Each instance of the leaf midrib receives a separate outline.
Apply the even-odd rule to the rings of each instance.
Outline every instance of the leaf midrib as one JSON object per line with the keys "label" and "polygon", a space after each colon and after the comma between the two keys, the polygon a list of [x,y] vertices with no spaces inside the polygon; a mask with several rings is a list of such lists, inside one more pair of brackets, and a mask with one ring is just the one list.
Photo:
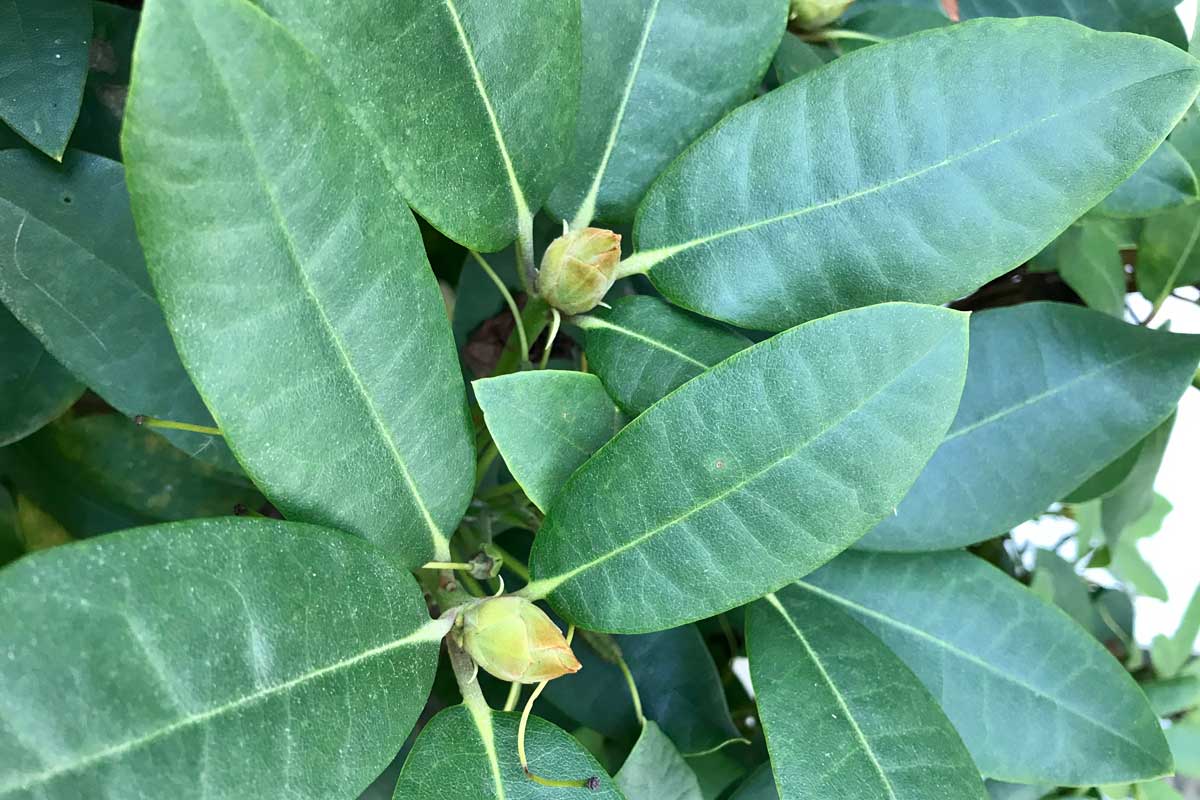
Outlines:
{"label": "leaf midrib", "polygon": [[1129,745],[1155,763],[1160,763],[1161,759],[1118,730],[1101,721],[1096,719],[1056,698],[1037,687],[1003,671],[980,658],[960,648],[921,629],[802,580],[795,581],[796,585],[817,595],[833,601],[850,610],[869,617],[929,643],[951,655],[973,664],[1003,681],[1017,686],[1034,694],[1075,717],[1106,732]]}
{"label": "leaf midrib", "polygon": [[577,567],[550,577],[537,579],[529,583],[518,593],[533,599],[543,598],[567,581],[614,558],[619,555],[638,546],[665,530],[670,529],[694,515],[734,494],[798,455],[811,444],[842,424],[894,384],[941,346],[947,335],[942,335],[928,349],[852,408],[800,443],[788,452],[754,473],[701,503],[657,526]]}
{"label": "leaf midrib", "polygon": [[[365,406],[374,426],[390,452],[408,492],[413,499],[430,534],[435,559],[449,558],[449,539],[433,518],[397,445],[387,428],[377,407],[349,356],[341,337],[333,326],[311,284],[272,186],[264,172],[261,160],[234,100],[234,95],[213,55],[208,41],[194,17],[190,4],[185,2],[186,14],[204,48],[205,55],[224,93],[231,112],[254,164],[258,184],[268,199],[274,219],[286,245],[289,258],[330,342],[336,351]],[[256,5],[246,3],[246,7],[256,11],[282,31],[288,31]],[[290,41],[298,41],[288,33]]]}
{"label": "leaf midrib", "polygon": [[[835,198],[703,236],[684,242],[635,253],[623,262],[621,276],[647,272],[650,268],[683,251],[728,237],[839,205],[895,187],[961,161],[1026,133],[1061,116],[1079,111],[1101,100],[1148,82],[1196,71],[1192,68],[1186,67],[1140,79],[1089,99],[1084,103],[1057,110],[978,145],[951,155],[939,161],[898,177]],[[731,114],[725,122],[736,116]]]}
{"label": "leaf midrib", "polygon": [[890,800],[899,800],[892,784],[879,761],[869,742],[847,704],[843,695],[825,668],[819,656],[811,646],[795,622],[774,593],[768,593],[764,599],[778,611],[797,638],[818,670],[821,677],[832,693],[845,718],[887,791],[887,795]]}
{"label": "leaf midrib", "polygon": [[408,646],[428,642],[435,642],[443,636],[447,626],[439,620],[430,620],[406,636],[383,644],[320,668],[314,669],[288,680],[233,699],[213,708],[189,715],[144,734],[82,757],[72,762],[35,773],[0,788],[0,796],[19,791],[26,791],[51,781],[62,775],[77,772],[94,764],[110,760],[146,746],[180,731],[253,705],[304,684],[353,667],[360,663]]}

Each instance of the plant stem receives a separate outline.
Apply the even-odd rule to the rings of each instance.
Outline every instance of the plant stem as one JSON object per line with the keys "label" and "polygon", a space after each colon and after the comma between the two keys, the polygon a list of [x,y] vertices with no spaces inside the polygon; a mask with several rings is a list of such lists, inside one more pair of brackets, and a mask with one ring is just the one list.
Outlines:
{"label": "plant stem", "polygon": [[550,308],[552,319],[550,329],[540,362],[539,369],[546,369],[556,337],[559,331],[561,323],[561,315],[557,308]]}
{"label": "plant stem", "polygon": [[[526,303],[524,310],[524,330],[526,340],[532,342],[538,337],[547,324],[549,306],[543,299],[536,297],[531,297]],[[505,375],[529,366],[528,359],[521,361],[521,353],[518,343],[519,339],[518,334],[514,331],[504,349],[493,372],[493,376]]]}
{"label": "plant stem", "polygon": [[817,43],[840,40],[855,40],[876,43],[885,42],[889,39],[875,35],[857,31],[842,29],[832,29],[806,34],[802,34],[798,37],[807,42],[813,42]]}
{"label": "plant stem", "polygon": [[[527,728],[528,718],[534,702],[550,681],[546,680],[539,683],[535,688],[523,709],[518,728],[518,755],[523,770],[529,779],[544,786],[562,788],[586,788],[593,789],[598,788],[598,779],[594,776],[585,779],[571,780],[556,780],[544,778],[535,773],[529,768],[524,745],[525,733]],[[570,646],[575,630],[573,623],[567,628],[566,641]]]}
{"label": "plant stem", "polygon": [[431,561],[421,566],[420,569],[453,570],[470,570],[472,565],[462,562],[449,562]]}
{"label": "plant stem", "polygon": [[218,436],[223,436],[221,430],[215,427],[199,425],[162,419],[144,415],[136,415],[134,419],[135,424],[152,428],[171,429]]}
{"label": "plant stem", "polygon": [[518,217],[518,236],[515,243],[518,265],[518,273],[524,289],[528,295],[532,296],[536,295],[536,270],[533,237],[533,216],[527,213]]}
{"label": "plant stem", "polygon": [[510,691],[503,707],[503,712],[512,712],[518,704],[523,685],[517,682],[513,682],[510,686]]}
{"label": "plant stem", "polygon": [[528,567],[523,563],[507,552],[493,541],[491,545],[507,567],[528,583],[531,577]]}
{"label": "plant stem", "polygon": [[626,680],[629,689],[635,712],[636,718],[639,724],[644,726],[646,721],[639,693],[635,681],[627,664],[622,656],[618,655],[617,664]]}
{"label": "plant stem", "polygon": [[521,349],[522,363],[529,363],[529,345],[525,331],[521,312],[515,300],[504,283],[480,254],[472,250],[470,254],[493,282],[505,301],[515,321],[515,328]]}
{"label": "plant stem", "polygon": [[482,500],[489,500],[501,498],[507,495],[516,493],[522,490],[520,484],[515,481],[511,481],[497,486],[478,494],[478,498]]}
{"label": "plant stem", "polygon": [[488,469],[498,454],[498,448],[493,440],[487,447],[481,455],[477,463],[476,472],[476,487],[480,484],[485,476]]}

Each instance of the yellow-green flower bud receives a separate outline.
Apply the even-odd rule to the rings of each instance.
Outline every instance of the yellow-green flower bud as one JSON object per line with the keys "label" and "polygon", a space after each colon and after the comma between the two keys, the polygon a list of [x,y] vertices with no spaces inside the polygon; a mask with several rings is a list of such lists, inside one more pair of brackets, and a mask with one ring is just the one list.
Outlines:
{"label": "yellow-green flower bud", "polygon": [[790,0],[790,18],[800,27],[806,29],[814,29],[826,26],[841,16],[853,0]]}
{"label": "yellow-green flower bud", "polygon": [[513,682],[532,684],[578,671],[581,666],[560,630],[542,610],[525,598],[514,596],[503,596],[484,599],[467,606],[461,616],[462,626],[460,634],[463,648],[482,669],[500,679]]}
{"label": "yellow-green flower bud", "polygon": [[545,252],[537,280],[538,291],[549,304],[567,314],[579,314],[591,310],[601,301],[613,284],[620,259],[620,235],[608,230],[590,227],[568,232],[553,241]]}

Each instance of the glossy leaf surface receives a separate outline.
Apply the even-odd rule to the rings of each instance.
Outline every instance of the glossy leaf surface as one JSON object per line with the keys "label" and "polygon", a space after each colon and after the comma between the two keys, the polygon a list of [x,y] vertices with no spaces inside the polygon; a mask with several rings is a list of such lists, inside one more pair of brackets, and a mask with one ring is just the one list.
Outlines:
{"label": "glossy leaf surface", "polygon": [[77,119],[88,65],[89,41],[92,31],[92,9],[90,0],[7,0],[0,8],[0,118],[29,142],[51,158],[60,160]]}
{"label": "glossy leaf surface", "polygon": [[1130,177],[1116,188],[1098,207],[1099,213],[1120,218],[1133,218],[1149,216],[1183,205],[1195,202],[1200,191],[1192,168],[1180,153],[1169,141],[1164,141]]}
{"label": "glossy leaf surface", "polygon": [[506,464],[531,501],[545,512],[570,475],[623,426],[625,419],[609,397],[597,376],[571,371],[538,370],[473,381],[476,399],[484,413],[487,426]]}
{"label": "glossy leaf surface", "polygon": [[[24,150],[0,153],[0,235],[12,244],[0,249],[0,297],[19,320],[40,339],[51,355],[113,406],[129,417],[141,414],[203,425],[213,424],[208,411],[182,367],[151,286],[133,224],[121,165],[102,157],[71,151],[60,168]],[[164,434],[185,452],[231,470],[237,464],[218,436],[170,430]]]}
{"label": "glossy leaf surface", "polygon": [[[578,800],[583,789],[546,787],[533,782],[523,772],[517,756],[517,730],[520,715],[494,712],[476,718],[463,704],[442,711],[425,726],[407,758],[395,790],[396,800],[553,800]],[[598,777],[600,787],[585,796],[610,800],[624,800],[621,792],[587,750],[569,734],[536,716],[529,718],[525,744],[531,769],[540,775],[556,780],[573,780]]]}
{"label": "glossy leaf surface", "polygon": [[350,0],[331,13],[325,0],[263,0],[262,7],[284,27],[296,50],[321,76],[327,98],[355,131],[358,146],[374,152],[371,164],[383,175],[375,181],[395,185],[418,212],[451,239],[479,251],[499,250],[516,238],[519,219],[536,213],[553,187],[570,151],[580,90],[580,0],[509,0],[499,5],[488,0]]}
{"label": "glossy leaf surface", "polygon": [[746,624],[752,682],[781,798],[839,797],[845,800],[925,800],[985,798],[983,784],[967,750],[934,699],[913,673],[877,638],[829,602],[792,586],[751,605]]}
{"label": "glossy leaf surface", "polygon": [[1157,720],[1140,689],[1110,652],[1063,614],[979,558],[960,551],[912,555],[872,554],[851,551],[799,582],[800,586],[840,605],[874,633],[921,679],[951,719],[983,775],[1013,782],[1088,785],[1154,778],[1171,772],[1171,760]]}
{"label": "glossy leaf surface", "polygon": [[[332,83],[292,34],[244,0],[159,0],[144,13],[124,139],[134,211],[163,308],[185,364],[249,475],[284,515],[360,534],[390,549],[410,566],[443,556],[471,494],[474,462],[464,391],[441,294],[426,262],[417,226],[378,155],[373,140],[350,113]],[[295,147],[278,147],[281,136]]]}
{"label": "glossy leaf surface", "polygon": [[0,305],[0,353],[5,354],[0,364],[0,446],[4,446],[23,438],[66,411],[81,395],[85,387],[68,371],[50,356],[38,340],[4,307]]}
{"label": "glossy leaf surface", "polygon": [[0,571],[0,599],[11,615],[0,637],[0,764],[0,798],[191,797],[204,787],[211,796],[353,797],[384,767],[399,748],[426,699],[446,626],[429,620],[416,584],[400,565],[363,541],[331,530],[278,521],[224,519],[138,529],[28,556]]}
{"label": "glossy leaf surface", "polygon": [[637,415],[682,384],[753,343],[746,337],[721,325],[690,314],[653,297],[634,295],[616,301],[610,311],[598,309],[573,321],[585,332],[585,344],[590,368],[599,376],[609,394],[631,415]]}
{"label": "glossy leaf surface", "polygon": [[1200,66],[1179,49],[1143,37],[1097,33],[1060,19],[980,20],[925,32],[864,50],[776,90],[733,113],[686,151],[654,184],[640,207],[635,235],[638,251],[624,269],[645,270],[664,296],[685,308],[750,329],[778,330],[843,309],[890,300],[942,303],[963,295],[1025,261],[1129,176],[1165,137],[1200,89]]}
{"label": "glossy leaf surface", "polygon": [[[1147,330],[1074,305],[1031,303],[972,315],[969,371],[958,414],[944,442],[897,510],[862,540],[861,547],[885,550],[929,550],[953,548],[986,539],[1036,515],[1132,447],[1170,415],[1200,362],[1200,337]],[[1036,441],[1030,439],[1030,431],[1039,431]]]}
{"label": "glossy leaf surface", "polygon": [[609,222],[629,222],[650,183],[680,151],[732,107],[751,98],[784,32],[788,4],[782,0],[750,0],[734,4],[719,0],[582,0],[582,91],[573,149],[560,181],[548,201],[549,211],[580,229],[595,218]]}
{"label": "glossy leaf surface", "polygon": [[640,736],[623,765],[613,778],[627,800],[702,800],[701,790],[695,774],[671,741],[653,721],[647,720]]}
{"label": "glossy leaf surface", "polygon": [[585,628],[615,632],[658,631],[732,608],[805,574],[840,552],[894,507],[943,435],[957,406],[965,365],[966,321],[961,313],[900,303],[845,312],[795,328],[736,355],[688,383],[629,424],[570,478],[548,513],[531,551],[532,596],[546,596],[558,612]]}

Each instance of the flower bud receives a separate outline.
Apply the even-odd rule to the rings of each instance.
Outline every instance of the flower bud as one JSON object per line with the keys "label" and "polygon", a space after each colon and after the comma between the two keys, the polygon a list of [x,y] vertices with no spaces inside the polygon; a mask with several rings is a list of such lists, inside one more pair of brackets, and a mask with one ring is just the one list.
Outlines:
{"label": "flower bud", "polygon": [[538,291],[550,305],[569,315],[583,313],[592,309],[601,301],[613,284],[620,257],[620,235],[608,230],[590,227],[568,232],[553,241],[545,252],[537,280]]}
{"label": "flower bud", "polygon": [[462,615],[461,639],[463,648],[482,669],[500,679],[513,682],[532,684],[578,671],[581,666],[559,629],[541,609],[524,598],[511,595],[484,599],[467,606]]}
{"label": "flower bud", "polygon": [[814,29],[826,26],[838,18],[851,4],[852,0],[790,0],[790,7],[789,18],[805,29]]}

